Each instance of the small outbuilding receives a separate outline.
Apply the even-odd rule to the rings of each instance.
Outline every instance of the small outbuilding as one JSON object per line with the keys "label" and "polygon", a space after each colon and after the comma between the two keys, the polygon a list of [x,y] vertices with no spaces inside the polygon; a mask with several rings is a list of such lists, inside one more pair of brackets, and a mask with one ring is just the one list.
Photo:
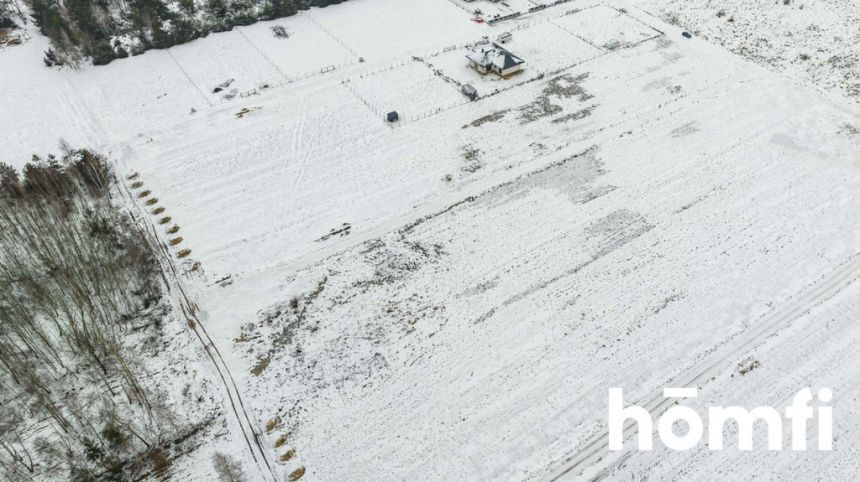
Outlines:
{"label": "small outbuilding", "polygon": [[391,123],[396,122],[399,120],[399,116],[397,112],[395,111],[390,111],[386,116],[386,120]]}
{"label": "small outbuilding", "polygon": [[495,42],[490,46],[485,46],[466,55],[470,66],[482,75],[492,72],[502,77],[507,77],[522,71],[525,61],[510,52]]}
{"label": "small outbuilding", "polygon": [[474,86],[470,84],[463,84],[461,87],[461,92],[471,100],[475,100],[478,96],[478,93]]}

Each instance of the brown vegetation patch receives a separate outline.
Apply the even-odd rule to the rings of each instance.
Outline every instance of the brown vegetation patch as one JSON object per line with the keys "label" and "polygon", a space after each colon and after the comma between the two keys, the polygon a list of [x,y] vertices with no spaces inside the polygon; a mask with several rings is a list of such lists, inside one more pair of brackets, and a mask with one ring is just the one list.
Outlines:
{"label": "brown vegetation patch", "polygon": [[268,366],[271,361],[271,355],[267,355],[266,357],[259,360],[255,367],[251,369],[251,373],[256,376],[259,376]]}
{"label": "brown vegetation patch", "polygon": [[0,28],[0,46],[11,46],[23,44],[23,40],[20,35],[16,32],[20,30],[16,28]]}
{"label": "brown vegetation patch", "polygon": [[170,240],[169,243],[170,246],[175,246],[179,244],[183,241],[183,238],[181,237],[177,237]]}
{"label": "brown vegetation patch", "polygon": [[510,110],[509,108],[486,115],[473,121],[469,124],[463,126],[464,129],[470,126],[475,127],[479,127],[485,123],[494,122],[499,120],[503,118]]}
{"label": "brown vegetation patch", "polygon": [[172,462],[167,456],[164,450],[157,448],[151,452],[149,456],[149,460],[154,474],[158,479],[166,479]]}
{"label": "brown vegetation patch", "polygon": [[180,251],[179,250],[178,256],[179,258],[183,258],[186,257],[191,254],[191,250],[189,249],[184,249]]}
{"label": "brown vegetation patch", "polygon": [[[289,481],[294,482],[298,480],[303,476],[305,472],[305,468],[303,467],[298,468],[289,475]],[[288,454],[283,454],[286,455]]]}

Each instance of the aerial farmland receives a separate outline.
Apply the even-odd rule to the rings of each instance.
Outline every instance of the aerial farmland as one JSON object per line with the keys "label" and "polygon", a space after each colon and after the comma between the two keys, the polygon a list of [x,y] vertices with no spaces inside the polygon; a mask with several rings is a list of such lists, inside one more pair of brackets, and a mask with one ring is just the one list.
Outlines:
{"label": "aerial farmland", "polygon": [[[112,311],[112,306],[60,309],[51,296],[87,298],[64,285],[66,265],[41,258],[75,242],[39,242],[66,222],[26,219],[40,230],[32,235],[3,215],[0,309],[4,393],[0,478],[11,480],[343,481],[464,480],[853,480],[860,474],[860,72],[860,19],[851,1],[720,2],[630,1],[350,0],[204,34],[193,40],[92,66],[87,60],[46,67],[45,52],[57,47],[32,21],[17,21],[0,50],[0,186],[3,211],[41,213],[39,169],[66,169],[95,201],[65,201],[50,216],[79,216],[89,234],[116,231],[102,242],[119,274],[109,276],[123,299],[122,328],[109,330],[115,347],[87,360],[118,360],[92,377],[76,356],[85,344],[39,351],[27,339],[45,323],[44,339],[81,339],[59,319]],[[830,389],[833,409],[832,451],[768,450],[768,431],[760,423],[752,433],[753,451],[740,448],[741,425],[725,425],[725,451],[703,442],[686,451],[671,450],[656,435],[658,419],[678,403],[706,420],[711,406],[786,407],[803,387]],[[624,450],[610,450],[607,392],[622,387],[625,404],[641,406],[654,421],[654,450],[639,450],[637,430],[624,424]],[[697,398],[671,399],[664,387],[696,388]],[[124,410],[149,420],[91,428],[107,420],[122,420]],[[46,264],[40,276],[19,274],[30,259]],[[43,393],[32,382],[57,365]],[[115,415],[84,415],[103,401]],[[823,438],[810,421],[809,447]],[[92,188],[89,170],[98,165],[98,189]],[[29,302],[38,308],[30,318],[19,316]],[[789,421],[779,439],[791,448]],[[23,363],[32,349],[46,361]],[[118,213],[102,219],[99,208]]]}

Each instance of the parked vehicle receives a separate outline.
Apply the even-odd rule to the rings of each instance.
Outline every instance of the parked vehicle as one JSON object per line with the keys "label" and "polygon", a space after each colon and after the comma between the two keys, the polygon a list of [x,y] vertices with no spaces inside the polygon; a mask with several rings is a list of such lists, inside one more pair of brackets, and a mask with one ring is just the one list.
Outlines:
{"label": "parked vehicle", "polygon": [[476,100],[478,95],[477,90],[470,84],[463,84],[461,87],[461,92],[465,95],[471,100]]}

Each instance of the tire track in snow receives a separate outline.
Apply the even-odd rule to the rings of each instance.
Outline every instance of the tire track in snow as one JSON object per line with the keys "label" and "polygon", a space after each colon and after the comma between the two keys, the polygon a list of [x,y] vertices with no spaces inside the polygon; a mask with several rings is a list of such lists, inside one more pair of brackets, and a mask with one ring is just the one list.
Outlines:
{"label": "tire track in snow", "polygon": [[300,114],[298,118],[298,122],[292,130],[291,134],[289,155],[297,158],[298,163],[296,175],[292,177],[292,181],[286,201],[283,205],[280,215],[285,211],[292,208],[292,205],[295,200],[298,190],[307,170],[308,155],[304,155],[304,139],[306,126],[307,98],[302,96],[300,106]]}
{"label": "tire track in snow", "polygon": [[[198,308],[190,299],[181,283],[180,278],[172,261],[171,254],[167,245],[159,240],[155,226],[145,214],[139,220],[132,214],[134,220],[145,225],[146,231],[151,237],[150,241],[159,249],[167,265],[167,269],[160,263],[162,277],[169,291],[174,287],[178,295],[176,299],[190,328],[198,339],[212,364],[225,389],[227,400],[238,424],[243,437],[261,477],[254,480],[272,479],[277,482],[279,480],[269,459],[269,454],[264,445],[264,439],[256,424],[248,414],[237,385],[222,355],[197,316]],[[134,197],[122,181],[117,183],[127,199],[130,209],[140,210]]]}
{"label": "tire track in snow", "polygon": [[[765,315],[756,323],[740,334],[736,340],[729,342],[713,352],[701,362],[678,377],[670,384],[674,387],[701,387],[720,372],[735,362],[738,356],[742,354],[767,337],[786,327],[792,321],[806,314],[815,307],[827,301],[860,277],[860,254],[855,254],[847,261],[801,292],[792,300],[788,300],[775,310]],[[608,458],[608,432],[600,431],[589,439],[583,447],[567,458],[548,476],[547,480],[567,480],[573,478],[595,480],[603,476],[607,470],[624,460],[631,452],[626,450],[617,457]],[[655,420],[675,403],[676,399],[664,397],[662,388],[652,393],[646,400],[636,403],[646,409]],[[627,420],[623,432],[625,440],[637,432],[634,421]],[[590,469],[594,471],[590,475],[584,473]]]}
{"label": "tire track in snow", "polygon": [[65,75],[60,75],[58,83],[60,88],[57,91],[63,101],[71,110],[72,115],[67,117],[80,127],[80,131],[87,139],[87,141],[91,148],[102,148],[106,137],[105,132],[101,125],[96,119],[90,109],[82,103],[76,94],[75,88]]}

